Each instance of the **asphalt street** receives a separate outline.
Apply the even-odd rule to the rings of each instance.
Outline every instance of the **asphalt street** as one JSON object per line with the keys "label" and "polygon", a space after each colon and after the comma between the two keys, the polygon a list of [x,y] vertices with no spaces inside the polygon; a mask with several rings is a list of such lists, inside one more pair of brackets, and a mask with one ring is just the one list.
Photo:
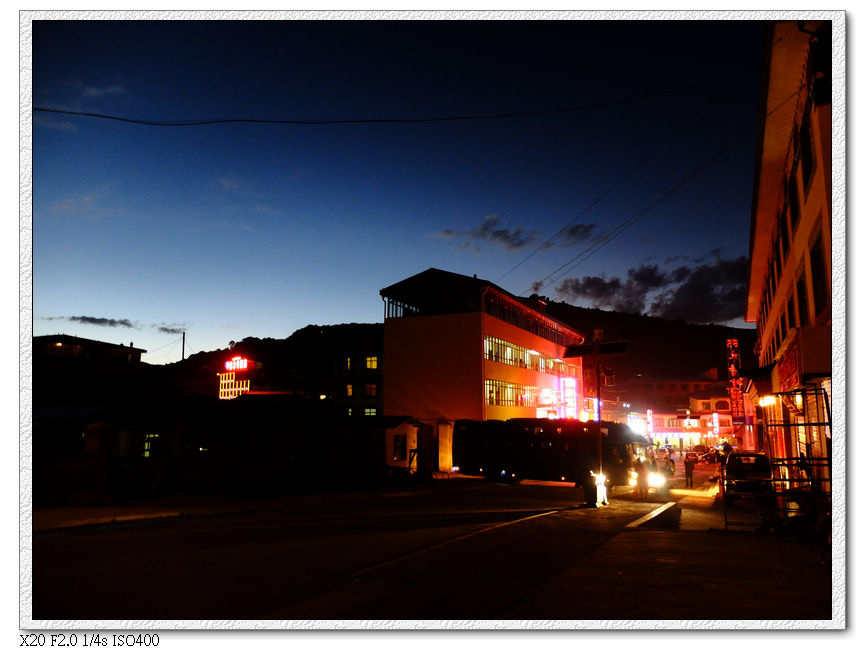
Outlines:
{"label": "asphalt street", "polygon": [[508,485],[469,480],[444,480],[402,488],[244,502],[227,502],[179,497],[96,512],[85,509],[35,513],[32,546],[32,614],[34,621],[197,621],[468,620],[823,619],[833,619],[831,561],[821,561],[821,548],[757,532],[759,513],[744,506],[735,512],[736,527],[726,526],[723,509],[715,500],[710,467],[702,467],[695,490],[676,489],[641,500],[620,488],[602,508],[584,508],[581,491],[568,484],[530,482]]}

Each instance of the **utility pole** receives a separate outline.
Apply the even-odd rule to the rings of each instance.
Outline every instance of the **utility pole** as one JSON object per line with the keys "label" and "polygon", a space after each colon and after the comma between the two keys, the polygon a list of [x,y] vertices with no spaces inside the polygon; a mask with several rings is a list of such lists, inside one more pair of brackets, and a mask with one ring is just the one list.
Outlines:
{"label": "utility pole", "polygon": [[185,360],[185,331],[183,331],[182,334],[182,361]]}
{"label": "utility pole", "polygon": [[597,410],[597,423],[598,461],[599,475],[603,474],[602,448],[601,401],[600,358],[600,351],[601,343],[603,339],[604,331],[602,327],[597,327],[593,329],[593,350],[596,362],[596,388]]}

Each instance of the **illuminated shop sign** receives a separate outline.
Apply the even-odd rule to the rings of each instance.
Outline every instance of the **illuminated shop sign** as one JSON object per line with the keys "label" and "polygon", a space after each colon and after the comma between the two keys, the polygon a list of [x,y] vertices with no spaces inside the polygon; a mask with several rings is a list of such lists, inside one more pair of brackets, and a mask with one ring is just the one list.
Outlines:
{"label": "illuminated shop sign", "polygon": [[227,371],[247,370],[250,363],[248,359],[239,356],[235,356],[230,360],[225,362],[225,367]]}

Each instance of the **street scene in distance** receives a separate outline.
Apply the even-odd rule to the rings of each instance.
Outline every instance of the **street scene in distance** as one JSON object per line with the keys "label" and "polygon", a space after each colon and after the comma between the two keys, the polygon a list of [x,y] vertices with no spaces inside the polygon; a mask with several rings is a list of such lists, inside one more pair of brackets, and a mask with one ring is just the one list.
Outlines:
{"label": "street scene in distance", "polygon": [[98,20],[32,19],[33,256],[29,494],[33,525],[22,533],[22,563],[31,583],[21,610],[21,629],[79,626],[204,629],[209,621],[250,621],[269,629],[362,629],[365,621],[440,630],[450,621],[474,621],[477,628],[606,628],[611,621],[649,629],[844,629],[844,560],[833,459],[832,400],[832,163],[833,35],[844,31],[844,13],[827,11],[823,19],[675,21],[661,14],[638,20],[434,20],[421,12],[403,20]]}

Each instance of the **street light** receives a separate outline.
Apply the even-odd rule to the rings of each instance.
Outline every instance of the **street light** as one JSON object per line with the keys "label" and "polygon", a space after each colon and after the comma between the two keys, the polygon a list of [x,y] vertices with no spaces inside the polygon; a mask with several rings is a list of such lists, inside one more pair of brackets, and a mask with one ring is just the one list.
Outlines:
{"label": "street light", "polygon": [[593,330],[593,335],[592,339],[596,363],[596,389],[597,411],[598,458],[599,477],[603,474],[602,461],[601,400],[600,361],[600,347],[604,334],[604,329],[600,326],[596,326]]}

